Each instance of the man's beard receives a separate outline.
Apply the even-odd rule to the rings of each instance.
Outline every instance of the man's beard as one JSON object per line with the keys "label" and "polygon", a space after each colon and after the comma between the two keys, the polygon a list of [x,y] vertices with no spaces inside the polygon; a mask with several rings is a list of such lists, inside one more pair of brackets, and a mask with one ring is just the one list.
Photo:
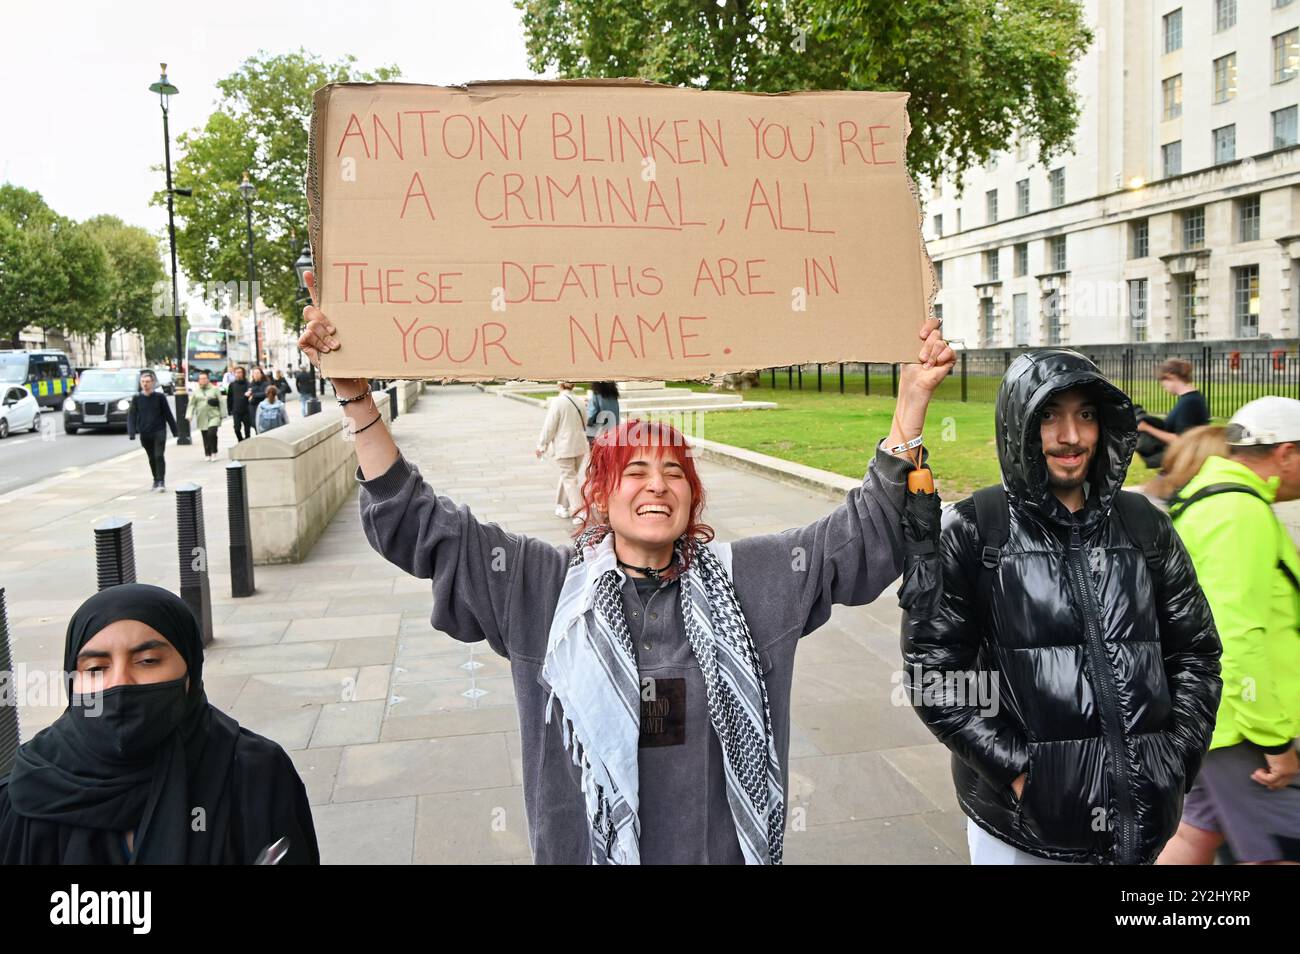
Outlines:
{"label": "man's beard", "polygon": [[[1093,451],[1077,451],[1085,456],[1085,462],[1079,473],[1079,477],[1061,477],[1056,475],[1050,467],[1050,462],[1053,456],[1052,454],[1044,454],[1049,464],[1047,471],[1048,485],[1050,489],[1070,491],[1081,487],[1088,479],[1095,452],[1095,447]],[[1057,452],[1065,448],[1057,448]]]}

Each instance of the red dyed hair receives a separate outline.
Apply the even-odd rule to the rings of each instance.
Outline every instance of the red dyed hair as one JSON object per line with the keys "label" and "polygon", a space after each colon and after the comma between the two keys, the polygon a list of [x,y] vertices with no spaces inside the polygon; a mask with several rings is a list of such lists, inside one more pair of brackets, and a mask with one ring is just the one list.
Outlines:
{"label": "red dyed hair", "polygon": [[[628,419],[617,426],[604,430],[595,438],[581,490],[584,506],[584,523],[573,531],[575,538],[597,523],[597,497],[607,501],[621,482],[623,471],[638,449],[646,447],[662,447],[661,453],[669,453],[681,465],[692,494],[691,507],[683,536],[703,544],[712,540],[715,534],[713,528],[699,520],[705,504],[705,492],[685,437],[678,429],[665,422]],[[684,571],[689,564],[690,547],[685,552],[686,562],[674,573]]]}

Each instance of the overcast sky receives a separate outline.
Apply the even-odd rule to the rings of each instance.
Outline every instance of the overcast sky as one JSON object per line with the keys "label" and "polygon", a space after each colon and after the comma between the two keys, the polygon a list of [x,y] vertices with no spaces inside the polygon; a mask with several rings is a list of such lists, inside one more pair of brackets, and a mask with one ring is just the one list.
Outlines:
{"label": "overcast sky", "polygon": [[508,0],[320,0],[314,3],[249,0],[105,3],[99,0],[5,0],[3,54],[0,61],[0,180],[40,192],[55,212],[79,220],[104,212],[157,232],[166,226],[166,210],[149,206],[150,194],[164,185],[162,169],[163,140],[158,99],[147,87],[158,79],[159,62],[167,62],[170,81],[181,90],[170,104],[171,134],[203,126],[216,101],[216,81],[236,71],[244,60],[259,51],[282,54],[302,47],[330,61],[351,53],[362,70],[393,63],[412,82],[448,84],[472,80],[529,77],[519,13]]}

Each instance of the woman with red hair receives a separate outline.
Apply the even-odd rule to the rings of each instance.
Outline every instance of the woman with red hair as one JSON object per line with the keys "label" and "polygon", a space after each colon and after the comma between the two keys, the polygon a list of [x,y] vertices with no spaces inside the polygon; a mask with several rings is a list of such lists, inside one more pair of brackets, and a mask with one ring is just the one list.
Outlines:
{"label": "woman with red hair", "polygon": [[[432,583],[432,626],[463,642],[483,640],[510,662],[520,726],[525,802],[534,860],[541,863],[781,863],[787,792],[791,678],[798,639],[826,622],[833,604],[870,603],[899,576],[903,564],[902,513],[907,480],[930,398],[955,361],[933,319],[920,327],[918,363],[904,368],[891,433],[879,442],[863,482],[833,512],[802,528],[719,544],[701,518],[706,495],[681,432],[664,424],[632,420],[601,434],[594,443],[582,492],[586,517],[572,546],[562,548],[482,522],[428,485],[394,443],[361,379],[332,381],[355,428],[363,527],[372,546],[394,564]],[[306,309],[300,346],[312,361],[341,346],[335,329],[314,305]]]}

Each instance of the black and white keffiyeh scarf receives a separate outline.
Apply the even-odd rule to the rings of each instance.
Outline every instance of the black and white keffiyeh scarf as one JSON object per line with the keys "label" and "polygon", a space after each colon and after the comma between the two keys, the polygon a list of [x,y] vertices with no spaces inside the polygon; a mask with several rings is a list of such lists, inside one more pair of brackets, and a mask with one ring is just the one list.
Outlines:
{"label": "black and white keffiyeh scarf", "polygon": [[[610,527],[600,525],[584,532],[576,543],[550,631],[541,680],[551,691],[546,713],[548,723],[556,698],[563,708],[563,742],[580,768],[588,818],[592,827],[592,863],[633,864],[640,862],[638,757],[641,687],[634,645],[624,615],[621,591],[624,574],[617,564]],[[766,686],[762,679],[760,659],[730,579],[730,545],[682,539],[675,546],[675,558],[680,562],[691,547],[689,568],[680,578],[681,613],[686,634],[704,680],[711,723],[723,751],[728,799],[743,855],[747,864],[780,864],[783,855],[784,801]]]}

